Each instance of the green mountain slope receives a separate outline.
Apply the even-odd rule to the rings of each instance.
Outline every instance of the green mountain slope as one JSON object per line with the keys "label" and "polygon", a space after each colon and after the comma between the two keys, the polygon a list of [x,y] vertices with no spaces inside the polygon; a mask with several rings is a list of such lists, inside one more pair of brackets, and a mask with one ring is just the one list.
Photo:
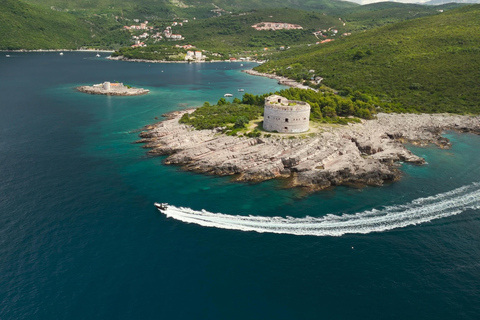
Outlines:
{"label": "green mountain slope", "polygon": [[[232,16],[224,16],[212,19],[208,19],[192,21],[177,30],[185,36],[186,42],[190,42],[200,47],[212,49],[218,51],[227,51],[267,47],[271,48],[282,46],[289,46],[304,43],[314,43],[319,40],[313,35],[313,32],[322,29],[326,29],[337,26],[341,26],[337,17],[330,16],[319,13],[290,9],[262,9],[242,15]],[[266,30],[260,31],[256,30],[251,26],[261,22],[281,22],[301,25],[303,30]]]}
{"label": "green mountain slope", "polygon": [[[273,8],[269,9],[259,9],[238,14],[230,14],[208,19],[191,20],[182,26],[172,26],[172,32],[183,36],[185,40],[175,41],[175,44],[192,44],[202,49],[224,54],[224,58],[228,58],[230,53],[237,56],[247,50],[249,55],[264,55],[263,48],[267,47],[269,52],[278,52],[280,47],[292,47],[304,44],[312,44],[324,40],[324,37],[337,38],[344,33],[353,32],[360,32],[356,29],[359,25],[353,25],[349,22],[344,23],[349,16],[329,14],[319,12],[299,10],[288,8]],[[173,43],[169,41],[155,42],[151,40],[146,40],[148,48],[138,48],[135,53],[130,49],[128,56],[132,55],[137,58],[144,58],[153,57],[150,53],[161,50],[156,46],[161,45],[172,47]],[[301,25],[304,29],[298,30],[256,30],[251,26],[261,22],[281,22]],[[399,4],[394,7],[400,11],[394,18],[401,21],[412,17],[410,10],[411,6]],[[391,6],[385,7],[380,4],[376,10],[376,16],[391,16]],[[412,6],[420,7],[423,15],[437,14],[437,10],[431,6]],[[162,30],[171,23],[165,23],[156,21],[152,23]],[[361,27],[362,32],[365,28],[372,28],[367,19],[365,25]],[[313,33],[320,30],[330,30],[317,35]],[[380,20],[379,24],[389,23],[391,21]],[[142,54],[138,52],[144,52],[149,54]],[[384,10],[390,11],[384,14]],[[126,51],[122,50],[124,56]],[[161,55],[157,55],[159,60]]]}
{"label": "green mountain slope", "polygon": [[89,40],[90,32],[86,24],[77,24],[77,19],[69,14],[61,13],[13,0],[0,0],[0,5],[2,9],[0,12],[0,48],[6,49],[65,48],[76,48],[82,45]]}
{"label": "green mountain slope", "polygon": [[311,77],[307,70],[314,69],[316,75],[324,78],[323,84],[347,93],[356,90],[374,94],[397,103],[404,108],[426,112],[471,112],[480,113],[480,88],[478,81],[480,74],[480,5],[471,5],[432,16],[398,23],[356,34],[331,43],[288,51],[271,61],[258,67],[259,71],[279,74],[298,79]]}
{"label": "green mountain slope", "polygon": [[388,2],[381,2],[338,10],[332,10],[331,14],[339,15],[342,18],[350,32],[360,31],[389,24],[422,17],[435,14],[440,10],[447,10],[462,6],[462,4],[450,3],[452,4],[441,6],[431,6],[415,4]]}
{"label": "green mountain slope", "polygon": [[[305,10],[332,9],[342,9],[354,7],[358,7],[359,5],[352,2],[332,0],[272,0],[268,1],[258,0],[215,0],[213,1],[209,1],[221,7],[244,10],[247,9],[270,8],[280,8],[285,7]],[[187,0],[187,2],[196,2],[196,0]]]}
{"label": "green mountain slope", "polygon": [[99,0],[95,1],[87,0],[26,0],[27,2],[50,7],[52,6],[60,10],[79,11],[86,10],[100,12],[109,12],[121,15],[130,18],[148,19],[152,20],[157,19],[173,19],[177,17],[191,18],[195,17],[200,18],[205,18],[214,16],[231,11],[241,11],[265,8],[292,8],[309,10],[328,9],[337,9],[355,7],[360,5],[350,2],[335,0],[272,0],[268,1],[258,0],[137,0],[133,1],[129,0]]}
{"label": "green mountain slope", "polygon": [[[361,31],[384,24],[407,19],[418,16],[437,13],[435,7],[384,3],[367,6],[360,6],[347,2],[328,0],[317,1],[309,0],[276,0],[264,3],[257,0],[239,0],[229,1],[217,0],[217,4],[203,0],[142,0],[133,2],[124,0],[102,0],[98,1],[84,0],[75,1],[67,0],[24,0],[43,5],[27,4],[18,0],[0,0],[3,8],[0,13],[1,35],[0,49],[76,48],[82,46],[114,49],[132,44],[129,33],[122,30],[124,25],[136,24],[135,18],[147,18],[156,31],[160,31],[171,24],[180,13],[189,16],[200,14],[200,17],[215,16],[209,19],[192,19],[182,27],[175,27],[174,33],[181,33],[187,42],[212,51],[228,53],[238,49],[248,50],[252,48],[290,46],[307,43],[314,43],[322,39],[313,35],[313,31],[332,29],[338,30],[338,34]],[[274,31],[255,31],[250,25],[264,21],[295,23],[303,26],[304,30]],[[281,5],[302,7],[313,9],[326,8],[320,11],[307,11],[283,7],[274,8]],[[273,7],[253,10],[244,10],[254,6]],[[221,8],[227,8],[236,12],[225,11]]]}
{"label": "green mountain slope", "polygon": [[121,30],[122,25],[114,20],[100,15],[88,17],[78,17],[66,12],[60,12],[44,7],[29,4],[16,0],[0,0],[0,49],[76,49],[83,46],[99,47],[106,48],[129,44],[129,34]]}
{"label": "green mountain slope", "polygon": [[[130,58],[163,60],[166,54],[172,55],[178,51],[172,50],[172,46],[190,44],[195,45],[198,49],[202,49],[221,55],[221,59],[227,59],[232,56],[234,57],[262,55],[266,53],[279,52],[287,47],[317,42],[325,38],[315,36],[313,32],[324,29],[337,28],[341,31],[342,25],[338,18],[320,13],[284,8],[275,8],[271,9],[261,9],[243,13],[222,16],[214,18],[191,20],[181,26],[172,26],[172,32],[183,36],[184,40],[155,42],[151,39],[145,40],[147,47],[122,49],[118,54]],[[263,22],[280,22],[301,25],[303,29],[295,30],[256,30],[251,26]],[[220,59],[217,54],[216,59]]]}

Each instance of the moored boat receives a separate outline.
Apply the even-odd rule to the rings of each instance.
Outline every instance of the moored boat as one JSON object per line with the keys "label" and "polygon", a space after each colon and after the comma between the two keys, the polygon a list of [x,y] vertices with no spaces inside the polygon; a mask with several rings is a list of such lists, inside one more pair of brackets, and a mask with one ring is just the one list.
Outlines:
{"label": "moored boat", "polygon": [[223,97],[233,97],[233,94],[227,93],[223,95],[225,96]]}

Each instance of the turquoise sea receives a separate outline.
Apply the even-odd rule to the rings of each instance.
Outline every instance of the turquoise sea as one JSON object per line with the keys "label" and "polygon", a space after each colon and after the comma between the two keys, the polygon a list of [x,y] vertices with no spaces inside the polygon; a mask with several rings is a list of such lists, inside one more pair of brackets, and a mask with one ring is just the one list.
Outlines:
{"label": "turquoise sea", "polygon": [[[11,57],[0,56],[0,319],[480,319],[480,136],[450,132],[445,134],[453,143],[452,150],[408,146],[413,152],[426,158],[428,164],[423,166],[402,164],[403,177],[401,181],[380,187],[352,188],[340,187],[308,195],[297,189],[285,189],[281,180],[255,184],[237,183],[227,178],[187,172],[178,167],[162,165],[163,157],[149,157],[142,145],[134,144],[142,127],[160,120],[163,113],[201,105],[205,101],[215,102],[227,92],[241,98],[239,87],[253,95],[282,89],[274,80],[246,75],[239,70],[255,67],[253,63],[158,64],[110,61],[93,53],[66,52],[62,57],[57,53],[9,53]],[[119,82],[152,90],[148,95],[133,97],[94,96],[76,92],[73,87],[107,81]],[[153,205],[154,201],[167,202],[181,208],[173,219],[158,212]],[[188,223],[181,220],[194,219],[202,209],[206,209],[204,222]]]}

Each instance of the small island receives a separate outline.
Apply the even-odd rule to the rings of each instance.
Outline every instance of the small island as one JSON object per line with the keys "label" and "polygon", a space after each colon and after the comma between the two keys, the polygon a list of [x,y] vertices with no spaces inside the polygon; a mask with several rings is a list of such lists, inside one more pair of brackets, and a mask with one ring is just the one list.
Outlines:
{"label": "small island", "polygon": [[107,95],[126,96],[132,96],[141,95],[149,93],[149,90],[141,88],[136,88],[125,85],[122,83],[117,83],[105,82],[101,84],[95,84],[92,86],[82,86],[75,88],[81,92],[91,94]]}

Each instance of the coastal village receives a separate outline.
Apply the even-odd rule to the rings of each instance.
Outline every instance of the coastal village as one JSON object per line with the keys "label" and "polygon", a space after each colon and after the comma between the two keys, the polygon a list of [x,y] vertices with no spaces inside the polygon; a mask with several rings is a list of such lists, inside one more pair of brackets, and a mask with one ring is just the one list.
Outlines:
{"label": "coastal village", "polygon": [[[153,43],[163,40],[184,40],[184,37],[180,34],[174,34],[171,27],[181,27],[184,23],[188,23],[188,19],[185,19],[180,22],[175,21],[171,23],[171,26],[167,26],[162,32],[155,32],[153,26],[148,26],[149,21],[145,21],[137,25],[126,26],[122,27],[126,30],[132,31],[132,39],[135,43],[131,46],[132,48],[139,47],[145,47],[147,46],[144,41],[149,38],[153,39]],[[139,30],[144,32],[138,35]],[[134,20],[137,22],[140,20],[136,19]]]}
{"label": "coastal village", "polygon": [[[167,41],[178,41],[187,40],[178,29],[189,23],[189,19],[180,19],[180,21],[173,21],[163,28],[156,27],[149,25],[149,21],[146,20],[142,22],[138,19],[133,19],[136,24],[126,25],[122,29],[130,31],[132,44],[129,46],[132,48],[138,48],[145,47]],[[251,26],[254,30],[261,31],[294,30],[300,30],[304,29],[301,25],[282,22],[260,22]],[[219,54],[212,53],[208,53],[204,50],[197,50],[193,51],[188,49],[195,49],[195,46],[188,44],[186,45],[175,45],[175,48],[181,48],[186,50],[184,60],[190,62],[204,62],[208,57],[213,58]],[[316,45],[334,41],[335,36],[338,34],[338,30],[333,27],[316,31],[312,34],[318,41],[315,42]],[[288,46],[279,46],[275,48],[264,47],[262,51],[266,52],[273,49],[282,51],[291,48]],[[242,60],[259,60],[256,58],[247,56]],[[231,57],[229,61],[236,61],[237,57]],[[343,33],[342,36],[347,36],[351,33]]]}
{"label": "coastal village", "polygon": [[[149,21],[145,21],[137,25],[125,26],[122,29],[132,31],[132,39],[135,43],[131,46],[132,48],[139,47],[145,47],[147,46],[144,41],[149,38],[153,39],[153,43],[166,39],[171,40],[184,40],[184,37],[180,34],[174,34],[172,31],[172,27],[179,26],[179,27],[183,26],[183,23],[188,23],[188,19],[184,19],[182,22],[178,22],[174,21],[171,25],[166,27],[162,32],[155,32],[153,26],[147,26]],[[137,33],[139,30],[144,32],[140,34]],[[135,19],[136,23],[140,20]]]}

